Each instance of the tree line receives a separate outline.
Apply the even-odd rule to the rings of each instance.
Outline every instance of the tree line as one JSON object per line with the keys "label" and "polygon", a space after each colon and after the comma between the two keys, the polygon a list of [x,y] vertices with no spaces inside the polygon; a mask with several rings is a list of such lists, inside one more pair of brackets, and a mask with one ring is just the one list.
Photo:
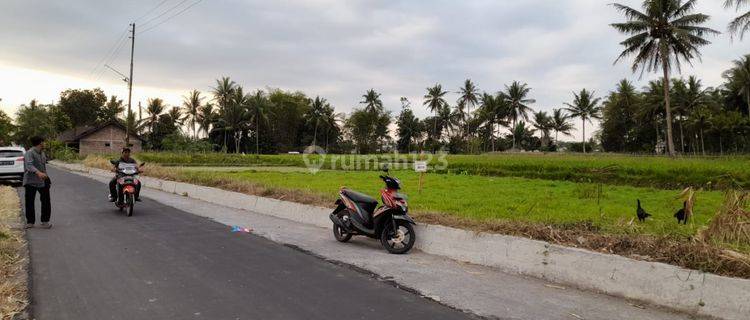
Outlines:
{"label": "tree line", "polygon": [[[445,150],[454,153],[475,153],[509,150],[530,150],[553,151],[565,147],[569,150],[586,152],[593,149],[611,152],[655,153],[701,153],[748,152],[747,138],[750,128],[750,55],[739,59],[723,75],[726,83],[716,88],[705,88],[698,78],[672,78],[672,72],[686,62],[691,63],[700,57],[700,48],[711,43],[705,38],[720,32],[703,26],[709,19],[708,15],[694,12],[697,0],[645,0],[639,9],[615,3],[614,8],[623,14],[627,21],[610,25],[628,37],[620,43],[624,48],[615,63],[632,57],[632,71],[661,73],[661,79],[652,81],[640,90],[624,79],[604,98],[585,88],[573,93],[568,101],[549,111],[534,111],[531,87],[521,81],[513,81],[500,90],[482,91],[468,78],[457,91],[458,99],[452,104],[447,99],[448,92],[440,83],[427,88],[421,105],[431,114],[423,119],[418,119],[408,98],[401,98],[401,110],[396,116],[384,106],[380,93],[373,89],[367,90],[358,105],[349,115],[339,113],[322,97],[309,97],[303,93],[272,89],[248,91],[227,77],[219,78],[210,92],[190,91],[179,106],[169,106],[159,98],[148,99],[143,118],[133,112],[125,116],[121,99],[106,96],[100,89],[63,91],[57,105],[39,105],[35,101],[19,107],[14,124],[6,114],[0,113],[0,140],[23,142],[32,135],[52,136],[69,128],[107,121],[120,121],[147,139],[149,148],[157,150],[212,150],[228,152],[267,153],[299,151],[308,145],[319,145],[328,152],[376,153],[397,150],[404,152]],[[750,11],[737,17],[729,26],[730,33],[741,38],[750,27]],[[568,136],[575,130],[574,121],[580,121],[581,143],[560,143],[559,136]],[[594,119],[601,121],[601,129],[593,134],[585,131]],[[726,0],[725,5],[738,10],[748,0]]]}

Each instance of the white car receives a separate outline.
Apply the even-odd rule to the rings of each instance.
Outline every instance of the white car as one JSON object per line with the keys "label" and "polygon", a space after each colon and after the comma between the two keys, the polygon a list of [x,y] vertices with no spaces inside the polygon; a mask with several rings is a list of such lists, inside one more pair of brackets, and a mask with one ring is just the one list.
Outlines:
{"label": "white car", "polygon": [[24,148],[18,147],[0,147],[0,179],[17,179],[22,180],[25,171],[24,168],[24,156],[25,152]]}

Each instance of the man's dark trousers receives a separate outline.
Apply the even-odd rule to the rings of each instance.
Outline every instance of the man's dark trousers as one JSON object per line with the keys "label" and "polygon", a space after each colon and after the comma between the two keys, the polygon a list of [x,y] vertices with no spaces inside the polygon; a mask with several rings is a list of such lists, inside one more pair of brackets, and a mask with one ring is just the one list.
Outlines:
{"label": "man's dark trousers", "polygon": [[37,191],[40,195],[41,207],[41,223],[50,222],[51,213],[50,192],[50,184],[47,182],[44,187],[25,186],[25,208],[26,220],[28,224],[35,224],[35,199]]}

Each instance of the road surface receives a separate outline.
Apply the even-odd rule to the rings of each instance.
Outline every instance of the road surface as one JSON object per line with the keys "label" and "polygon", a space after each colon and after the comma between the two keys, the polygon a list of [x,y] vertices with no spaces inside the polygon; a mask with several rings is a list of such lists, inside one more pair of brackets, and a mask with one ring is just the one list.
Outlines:
{"label": "road surface", "polygon": [[339,266],[252,234],[232,234],[226,226],[185,212],[144,197],[144,201],[137,204],[135,217],[126,217],[106,201],[106,184],[50,167],[49,172],[52,179],[52,230],[29,229],[32,276],[32,318],[41,320],[130,319],[466,319],[474,317],[405,291],[350,268]]}

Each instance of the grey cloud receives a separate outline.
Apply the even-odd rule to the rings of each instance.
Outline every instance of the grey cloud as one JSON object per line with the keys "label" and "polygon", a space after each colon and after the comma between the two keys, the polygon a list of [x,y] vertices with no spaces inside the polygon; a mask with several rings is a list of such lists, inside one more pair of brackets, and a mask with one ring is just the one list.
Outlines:
{"label": "grey cloud", "polygon": [[[357,105],[363,92],[372,87],[382,92],[387,106],[394,111],[399,109],[398,96],[408,96],[415,107],[420,106],[424,88],[438,82],[454,92],[465,78],[473,78],[483,91],[494,92],[516,79],[529,83],[541,109],[556,107],[570,99],[571,91],[586,86],[604,96],[620,78],[639,79],[630,72],[627,63],[612,65],[622,38],[607,23],[623,20],[604,0],[569,0],[377,1],[291,0],[271,1],[205,0],[186,13],[136,38],[136,80],[139,85],[185,90],[194,89],[208,90],[217,77],[227,75],[249,88],[278,87],[302,90],[309,94],[326,96],[340,111],[348,111]],[[159,1],[37,1],[7,0],[0,3],[0,36],[4,44],[0,60],[17,65],[85,77],[132,19],[141,15]],[[703,52],[711,66],[699,65],[694,71],[712,80],[722,71],[717,66],[749,51],[748,43],[732,43],[724,35]],[[712,26],[721,29],[732,12],[726,12],[717,1],[700,1],[699,9],[717,17]],[[124,49],[113,64],[123,70],[127,68],[127,54]],[[106,74],[102,81],[116,82],[115,78]],[[636,7],[641,0],[622,1]],[[179,0],[169,0],[164,8],[174,5]],[[427,111],[416,108],[419,115],[427,115]],[[653,77],[648,74],[639,84]]]}

